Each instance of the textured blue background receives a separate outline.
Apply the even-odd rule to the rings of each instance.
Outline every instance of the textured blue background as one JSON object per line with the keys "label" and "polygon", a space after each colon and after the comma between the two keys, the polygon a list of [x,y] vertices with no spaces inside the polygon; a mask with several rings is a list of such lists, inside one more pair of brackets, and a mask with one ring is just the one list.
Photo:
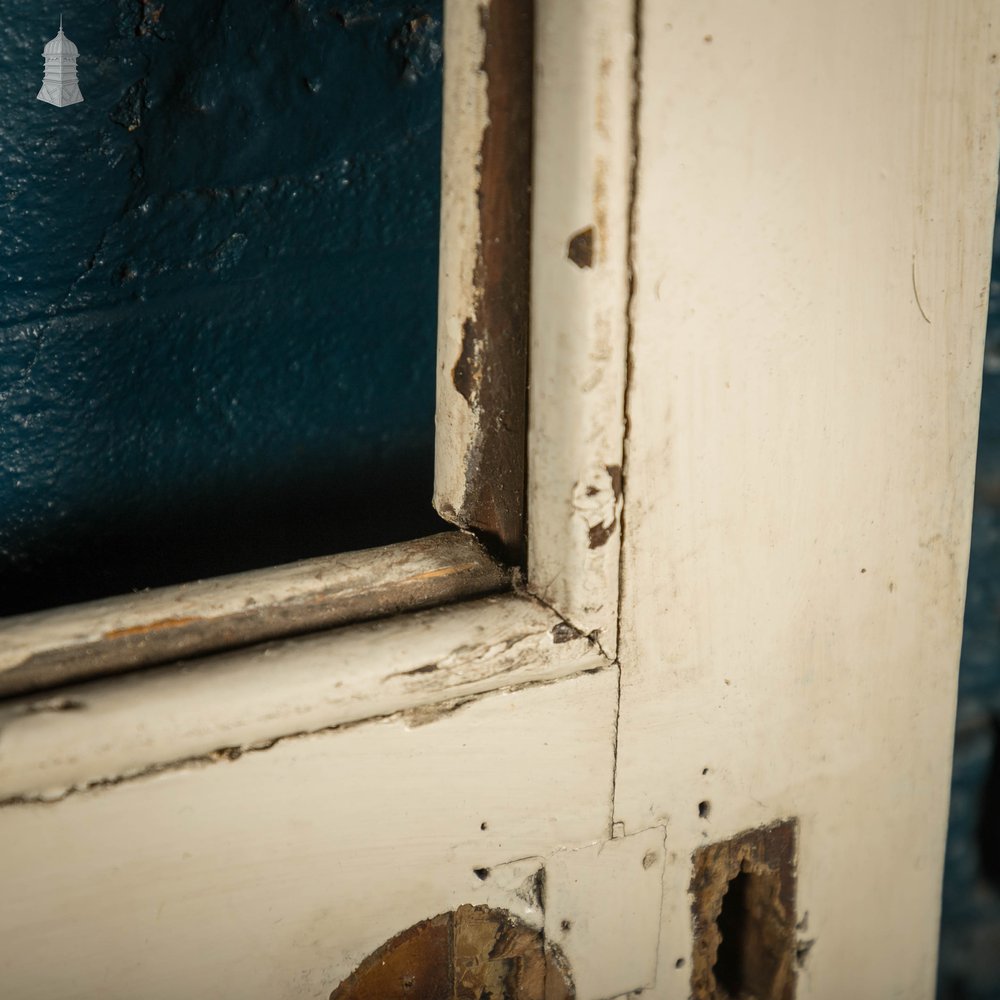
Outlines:
{"label": "textured blue background", "polygon": [[[441,0],[422,3],[308,0],[78,0],[65,7],[31,0],[0,0],[0,461],[0,612],[10,612],[423,534],[438,527],[431,508],[441,95]],[[60,11],[81,54],[78,66],[84,104],[59,109],[34,99],[42,77],[42,46],[56,31]]]}
{"label": "textured blue background", "polygon": [[993,719],[1000,719],[1000,227],[995,237],[983,388],[969,580],[959,682],[959,702],[943,902],[939,997],[943,1000],[1000,1000],[1000,879],[985,877],[988,869],[1000,865],[1000,754]]}

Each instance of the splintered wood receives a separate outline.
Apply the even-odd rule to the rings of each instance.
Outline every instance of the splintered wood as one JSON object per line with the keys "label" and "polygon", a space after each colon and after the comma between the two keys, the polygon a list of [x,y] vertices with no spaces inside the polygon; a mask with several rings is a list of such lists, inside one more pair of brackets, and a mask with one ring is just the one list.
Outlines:
{"label": "splintered wood", "polygon": [[477,1000],[486,996],[499,1000],[573,1000],[575,991],[565,963],[555,946],[546,946],[542,932],[527,926],[505,911],[481,906],[464,905],[453,911],[424,920],[392,938],[362,962],[355,972],[332,992],[330,1000]]}
{"label": "splintered wood", "polygon": [[746,832],[728,840],[703,847],[694,853],[694,870],[690,888],[694,898],[692,908],[695,935],[691,987],[693,1000],[793,1000],[795,993],[795,860],[796,824],[793,819]]}

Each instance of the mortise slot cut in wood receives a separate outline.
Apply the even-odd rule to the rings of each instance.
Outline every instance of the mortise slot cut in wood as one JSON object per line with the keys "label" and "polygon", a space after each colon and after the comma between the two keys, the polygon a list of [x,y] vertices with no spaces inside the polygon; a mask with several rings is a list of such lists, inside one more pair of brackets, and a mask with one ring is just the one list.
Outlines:
{"label": "mortise slot cut in wood", "polygon": [[478,6],[484,48],[481,72],[485,76],[487,109],[478,158],[478,241],[473,279],[474,312],[463,321],[461,349],[452,366],[452,384],[473,413],[472,438],[466,454],[465,494],[457,510],[450,500],[439,504],[441,514],[461,527],[478,531],[491,549],[508,564],[520,564],[524,557],[528,323],[530,290],[534,8],[533,0],[491,0]]}
{"label": "mortise slot cut in wood", "polygon": [[694,853],[691,885],[694,940],[691,986],[693,1000],[795,1000],[795,861],[797,825],[793,819],[746,832],[728,840],[703,847]]}

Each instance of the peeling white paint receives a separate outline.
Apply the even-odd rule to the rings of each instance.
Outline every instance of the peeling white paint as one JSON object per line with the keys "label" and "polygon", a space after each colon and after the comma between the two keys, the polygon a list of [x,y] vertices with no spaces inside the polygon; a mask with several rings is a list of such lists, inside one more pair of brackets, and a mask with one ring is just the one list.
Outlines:
{"label": "peeling white paint", "polygon": [[569,959],[577,986],[576,1000],[598,1000],[652,987],[657,980],[657,953],[665,856],[665,828],[657,827],[627,836],[557,853],[546,861],[545,938],[556,943]]}
{"label": "peeling white paint", "polygon": [[[613,654],[616,647],[620,531],[611,479],[620,485],[623,456],[627,316],[633,48],[631,3],[582,4],[574,0],[548,0],[538,5],[536,27],[535,157],[533,203],[528,482],[529,587],[584,632],[599,630],[602,646]],[[592,262],[583,268],[569,256],[572,237],[586,229],[592,230]]]}
{"label": "peeling white paint", "polygon": [[[633,5],[539,0],[528,587],[552,608],[515,594],[433,610],[6,704],[0,717],[0,787],[9,795],[66,797],[0,809],[0,980],[20,997],[323,996],[380,943],[419,920],[467,902],[507,907],[567,949],[581,1000],[636,994],[653,1000],[688,1000],[691,974],[691,854],[698,847],[786,817],[798,819],[798,915],[802,945],[809,945],[797,997],[929,1000],[932,993],[993,200],[996,178],[999,23],[983,0],[768,6],[643,0],[631,346],[628,344]],[[447,44],[456,132],[443,257],[441,370],[454,396],[440,404],[439,499],[462,497],[467,440],[453,391],[485,99],[473,6],[450,5],[446,23],[467,33]],[[600,649],[615,655],[619,532],[624,521],[620,671]],[[623,464],[625,358],[631,347],[627,453]],[[585,244],[569,258],[568,239],[593,227],[590,267]],[[548,892],[543,913],[532,882],[544,868]]]}

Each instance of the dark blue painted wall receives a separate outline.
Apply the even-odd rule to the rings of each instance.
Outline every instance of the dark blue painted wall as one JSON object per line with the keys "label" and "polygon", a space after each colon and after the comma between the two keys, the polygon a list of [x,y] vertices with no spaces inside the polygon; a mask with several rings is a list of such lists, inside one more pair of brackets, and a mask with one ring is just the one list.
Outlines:
{"label": "dark blue painted wall", "polygon": [[956,742],[943,901],[939,997],[943,1000],[1000,1000],[1000,210],[995,238],[982,400],[971,555],[960,674]]}
{"label": "dark blue painted wall", "polygon": [[[3,0],[0,17],[0,612],[17,611],[413,536],[438,527],[430,510],[441,104],[441,0],[416,4],[384,0],[76,0],[70,5]],[[59,109],[35,100],[42,76],[42,46],[55,32],[62,11],[67,36],[77,43],[83,104]]]}

